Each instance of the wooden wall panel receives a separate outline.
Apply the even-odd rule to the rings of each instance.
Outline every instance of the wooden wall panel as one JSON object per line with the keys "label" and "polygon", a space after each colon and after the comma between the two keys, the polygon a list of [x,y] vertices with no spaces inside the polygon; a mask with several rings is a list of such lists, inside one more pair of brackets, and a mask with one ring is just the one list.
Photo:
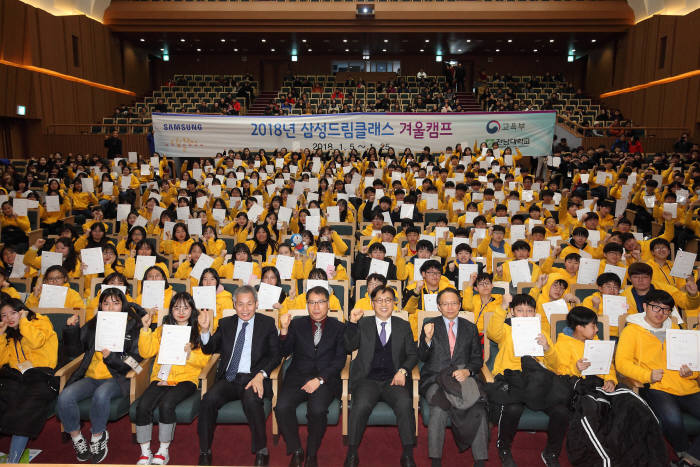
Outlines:
{"label": "wooden wall panel", "polygon": [[23,57],[24,45],[24,36],[26,13],[26,8],[23,8],[21,3],[3,1],[0,7],[2,10],[2,21],[0,34],[2,45],[2,52],[1,57],[7,60],[17,61],[21,61]]}

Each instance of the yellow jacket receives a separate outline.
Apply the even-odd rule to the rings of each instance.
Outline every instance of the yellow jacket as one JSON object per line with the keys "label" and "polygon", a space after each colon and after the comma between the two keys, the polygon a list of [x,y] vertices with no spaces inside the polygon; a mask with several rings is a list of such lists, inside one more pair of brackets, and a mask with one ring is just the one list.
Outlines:
{"label": "yellow jacket", "polygon": [[3,215],[0,215],[0,225],[4,228],[14,226],[22,229],[27,235],[30,231],[30,222],[27,216],[21,216],[7,217]]}
{"label": "yellow jacket", "polygon": [[[494,367],[492,373],[495,375],[502,374],[506,369],[515,370],[521,370],[521,357],[515,357],[511,326],[505,323],[506,315],[506,310],[499,307],[490,320],[486,333],[489,339],[490,339],[498,344],[499,350],[494,363]],[[544,353],[544,357],[535,357],[538,361],[543,362],[550,368],[558,366],[556,353],[549,336],[544,334],[546,339],[549,344],[549,350]]]}
{"label": "yellow jacket", "polygon": [[[680,396],[694,394],[700,392],[700,385],[697,380],[700,373],[695,372],[689,377],[685,378],[681,377],[679,371],[668,370],[666,366],[666,346],[650,331],[648,323],[644,320],[645,314],[638,314],[628,318],[628,324],[620,334],[615,359],[618,372],[623,375],[645,384],[651,384],[649,388]],[[663,377],[659,382],[651,383],[651,372],[655,369],[664,369]],[[663,329],[673,328],[677,330],[678,326],[667,319],[664,323]]]}
{"label": "yellow jacket", "polygon": [[[82,298],[78,292],[69,287],[67,283],[62,286],[68,287],[68,288],[63,308],[85,308],[85,304]],[[25,304],[29,308],[35,308],[39,306],[40,298],[35,295],[34,293],[30,293],[27,298]]]}
{"label": "yellow jacket", "polygon": [[[190,276],[193,266],[189,260],[184,260],[179,266],[174,275],[174,278],[179,279],[189,279],[192,287],[199,286],[200,278],[195,278]],[[217,257],[210,267],[218,271],[221,267],[223,262],[223,257]]]}
{"label": "yellow jacket", "polygon": [[36,318],[30,321],[23,317],[19,322],[19,330],[22,336],[21,341],[17,342],[13,339],[9,339],[4,335],[0,337],[0,366],[7,364],[14,369],[19,369],[18,364],[25,361],[30,361],[33,367],[47,367],[52,369],[57,365],[58,341],[57,336],[49,318],[36,313]]}
{"label": "yellow jacket", "polygon": [[475,323],[480,333],[484,333],[484,318],[488,312],[495,312],[502,307],[502,302],[503,296],[498,294],[490,296],[491,300],[485,305],[483,305],[479,294],[474,294],[472,287],[469,287],[463,291],[462,309],[474,313]]}
{"label": "yellow jacket", "polygon": [[[557,338],[557,342],[554,345],[554,350],[556,354],[556,366],[550,367],[551,370],[559,375],[568,375],[581,377],[582,376],[576,365],[577,361],[583,358],[585,343],[573,337],[560,333]],[[617,378],[614,364],[611,364],[608,375],[598,375],[605,381],[610,380],[617,384]]]}
{"label": "yellow jacket", "polygon": [[[191,351],[188,359],[185,365],[172,365],[167,380],[168,385],[175,385],[179,383],[188,381],[197,385],[202,368],[206,365],[211,356],[203,353],[201,347]],[[162,326],[159,326],[155,331],[145,328],[141,328],[138,344],[139,354],[144,358],[148,358],[157,355],[160,347],[160,342],[162,334]],[[151,376],[151,382],[155,381],[159,381],[158,374],[161,367],[156,360],[153,365]]]}
{"label": "yellow jacket", "polygon": [[[429,291],[425,282],[423,288],[417,295],[413,295],[407,300],[404,309],[409,313],[409,323],[413,332],[414,340],[417,340],[419,336],[418,323],[418,310],[425,310],[425,306],[423,296],[425,294],[437,293],[446,288],[453,287],[451,282],[446,276],[441,276],[437,291]],[[415,291],[417,283],[413,282],[406,287],[406,291],[413,294]]]}
{"label": "yellow jacket", "polygon": [[[234,274],[235,270],[235,261],[230,261],[229,263],[220,266],[217,270],[221,279],[233,279]],[[261,268],[259,264],[253,261],[253,275],[259,279],[262,277]]]}
{"label": "yellow jacket", "polygon": [[76,193],[71,190],[68,193],[68,197],[72,204],[72,209],[77,210],[87,210],[89,206],[99,203],[96,197],[93,193],[85,192],[80,192]]}
{"label": "yellow jacket", "polygon": [[161,244],[161,248],[165,254],[171,254],[176,261],[180,255],[185,255],[189,254],[189,250],[194,241],[195,240],[191,238],[183,242],[172,240],[164,240]]}
{"label": "yellow jacket", "polygon": [[[25,253],[23,261],[25,265],[30,266],[40,271],[41,269],[41,257],[37,255],[38,250],[31,246]],[[81,264],[79,259],[77,259],[75,268],[71,271],[69,271],[69,278],[77,278],[82,276],[82,269]]]}

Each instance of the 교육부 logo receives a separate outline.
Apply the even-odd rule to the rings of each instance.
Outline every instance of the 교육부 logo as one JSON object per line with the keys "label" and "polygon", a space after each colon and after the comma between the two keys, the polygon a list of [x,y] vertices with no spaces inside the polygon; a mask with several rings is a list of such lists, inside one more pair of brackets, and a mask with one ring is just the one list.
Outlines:
{"label": "\uad50\uc721\ubd80 logo", "polygon": [[500,123],[496,120],[492,120],[486,123],[486,130],[489,134],[493,134],[499,131],[501,127]]}

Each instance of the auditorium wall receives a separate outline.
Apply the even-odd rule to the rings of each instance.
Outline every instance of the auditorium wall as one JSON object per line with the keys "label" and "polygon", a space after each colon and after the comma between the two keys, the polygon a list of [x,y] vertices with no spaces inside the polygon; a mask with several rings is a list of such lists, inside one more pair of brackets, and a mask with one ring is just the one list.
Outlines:
{"label": "auditorium wall", "polygon": [[[150,90],[150,79],[147,53],[121,40],[100,23],[84,16],[55,16],[16,0],[3,0],[0,4],[0,58],[14,63],[39,67],[91,81],[132,91],[139,97]],[[25,131],[22,137],[12,134],[11,141],[27,141],[27,144],[12,144],[13,155],[20,156],[31,149],[26,145],[54,124],[73,123],[93,123],[112,113],[115,105],[130,104],[137,98],[122,94],[0,63],[0,87],[4,92],[4,98],[0,100],[0,124],[6,132]],[[27,112],[24,125],[11,124],[8,118],[17,118],[17,105],[26,106]]]}
{"label": "auditorium wall", "polygon": [[[586,72],[586,90],[596,97],[602,93],[642,84],[694,70],[700,69],[700,36],[697,32],[700,21],[700,9],[683,16],[656,15],[635,25],[620,39],[606,44],[589,55]],[[690,78],[608,98],[601,100],[604,104],[621,110],[624,116],[641,125],[688,128],[695,138],[700,138],[700,75]]]}

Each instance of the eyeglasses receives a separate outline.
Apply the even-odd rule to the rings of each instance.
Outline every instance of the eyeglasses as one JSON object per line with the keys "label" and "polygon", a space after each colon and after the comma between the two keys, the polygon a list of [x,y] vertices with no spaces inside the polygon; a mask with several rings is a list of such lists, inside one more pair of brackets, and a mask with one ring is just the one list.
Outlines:
{"label": "eyeglasses", "polygon": [[173,306],[173,311],[189,311],[192,309],[188,306],[175,306],[174,308]]}
{"label": "eyeglasses", "polygon": [[456,301],[452,301],[450,302],[446,302],[438,303],[439,306],[447,307],[451,307],[460,306],[461,304],[460,302]]}
{"label": "eyeglasses", "polygon": [[382,304],[390,304],[394,302],[396,300],[393,298],[378,298],[380,299],[376,299],[372,300],[373,303]]}
{"label": "eyeglasses", "polygon": [[310,306],[318,306],[324,303],[326,303],[330,300],[320,300],[316,301],[307,301],[307,305]]}
{"label": "eyeglasses", "polygon": [[50,277],[48,276],[44,278],[44,283],[63,283],[65,279],[64,278],[63,276],[57,277]]}
{"label": "eyeglasses", "polygon": [[435,276],[436,275],[440,275],[441,273],[440,271],[436,271],[433,270],[429,271],[425,271],[424,274],[429,275]]}
{"label": "eyeglasses", "polygon": [[671,314],[673,309],[671,308],[665,307],[661,305],[653,304],[648,304],[648,306],[652,312],[661,313],[666,316],[672,315]]}
{"label": "eyeglasses", "polygon": [[485,287],[493,285],[492,284],[492,283],[487,281],[483,281],[478,283],[477,282],[477,286],[481,287]]}

